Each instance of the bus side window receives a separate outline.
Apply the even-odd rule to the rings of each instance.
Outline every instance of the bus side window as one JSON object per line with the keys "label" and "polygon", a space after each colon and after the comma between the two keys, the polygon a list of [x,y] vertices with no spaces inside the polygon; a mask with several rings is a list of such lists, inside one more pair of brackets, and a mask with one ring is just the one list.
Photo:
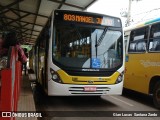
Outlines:
{"label": "bus side window", "polygon": [[135,52],[136,42],[134,40],[135,35],[135,31],[133,31],[129,34],[131,34],[130,37],[131,35],[130,39],[129,44],[128,52]]}
{"label": "bus side window", "polygon": [[156,51],[160,51],[160,44],[158,45],[157,45],[155,49]]}
{"label": "bus side window", "polygon": [[129,52],[135,52],[136,48],[135,50],[136,43],[132,42],[134,43],[130,43],[129,48]]}
{"label": "bus side window", "polygon": [[131,38],[130,39],[128,52],[145,52],[146,51],[146,47],[148,32],[148,27],[144,27],[139,29],[138,29],[131,32]]}
{"label": "bus side window", "polygon": [[139,52],[144,52],[146,49],[146,43],[143,41],[139,42],[138,42],[136,47],[136,51]]}
{"label": "bus side window", "polygon": [[159,23],[157,24],[152,25],[151,30],[149,42],[149,51],[154,51],[152,52],[156,51],[154,52],[159,51],[160,51],[160,24]]}

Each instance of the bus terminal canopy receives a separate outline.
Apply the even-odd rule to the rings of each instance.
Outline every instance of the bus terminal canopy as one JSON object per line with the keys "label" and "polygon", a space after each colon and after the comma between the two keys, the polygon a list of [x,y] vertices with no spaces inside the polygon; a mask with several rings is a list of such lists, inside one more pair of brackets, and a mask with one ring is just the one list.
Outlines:
{"label": "bus terminal canopy", "polygon": [[85,10],[97,0],[0,0],[0,34],[5,31],[11,30],[15,30],[18,34],[18,39],[20,40],[21,44],[25,44],[34,45],[36,40],[38,37],[41,31],[47,22],[53,10],[54,11],[55,9],[70,10],[83,11]]}

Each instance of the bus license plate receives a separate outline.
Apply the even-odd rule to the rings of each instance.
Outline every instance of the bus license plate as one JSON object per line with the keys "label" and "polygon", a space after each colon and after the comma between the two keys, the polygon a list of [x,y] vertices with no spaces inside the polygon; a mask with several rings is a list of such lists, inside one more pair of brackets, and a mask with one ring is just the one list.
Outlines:
{"label": "bus license plate", "polygon": [[96,91],[96,87],[92,87],[88,86],[90,87],[84,87],[84,91],[88,92],[92,92]]}

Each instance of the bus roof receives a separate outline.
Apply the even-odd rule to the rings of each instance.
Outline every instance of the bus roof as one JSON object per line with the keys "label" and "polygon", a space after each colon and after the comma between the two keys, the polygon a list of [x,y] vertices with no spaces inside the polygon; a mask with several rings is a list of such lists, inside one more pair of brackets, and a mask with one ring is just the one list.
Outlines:
{"label": "bus roof", "polygon": [[160,18],[157,18],[143,22],[133,25],[129,26],[130,27],[126,27],[125,26],[124,31],[129,31],[134,29],[139,28],[152,24],[160,22]]}

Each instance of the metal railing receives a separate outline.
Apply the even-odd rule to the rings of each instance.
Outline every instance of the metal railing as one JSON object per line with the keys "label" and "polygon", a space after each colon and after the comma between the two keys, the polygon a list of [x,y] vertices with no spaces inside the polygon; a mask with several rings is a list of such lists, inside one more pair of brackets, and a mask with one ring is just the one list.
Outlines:
{"label": "metal railing", "polygon": [[2,69],[1,72],[1,88],[0,99],[0,120],[15,120],[15,118],[11,116],[12,117],[4,117],[9,115],[6,115],[6,112],[10,113],[15,112],[17,111],[18,99],[19,99],[20,89],[20,83],[22,74],[21,71],[21,63],[22,62],[18,61],[18,53],[15,47],[13,47],[13,46],[9,48],[9,50],[7,58],[7,67]]}

